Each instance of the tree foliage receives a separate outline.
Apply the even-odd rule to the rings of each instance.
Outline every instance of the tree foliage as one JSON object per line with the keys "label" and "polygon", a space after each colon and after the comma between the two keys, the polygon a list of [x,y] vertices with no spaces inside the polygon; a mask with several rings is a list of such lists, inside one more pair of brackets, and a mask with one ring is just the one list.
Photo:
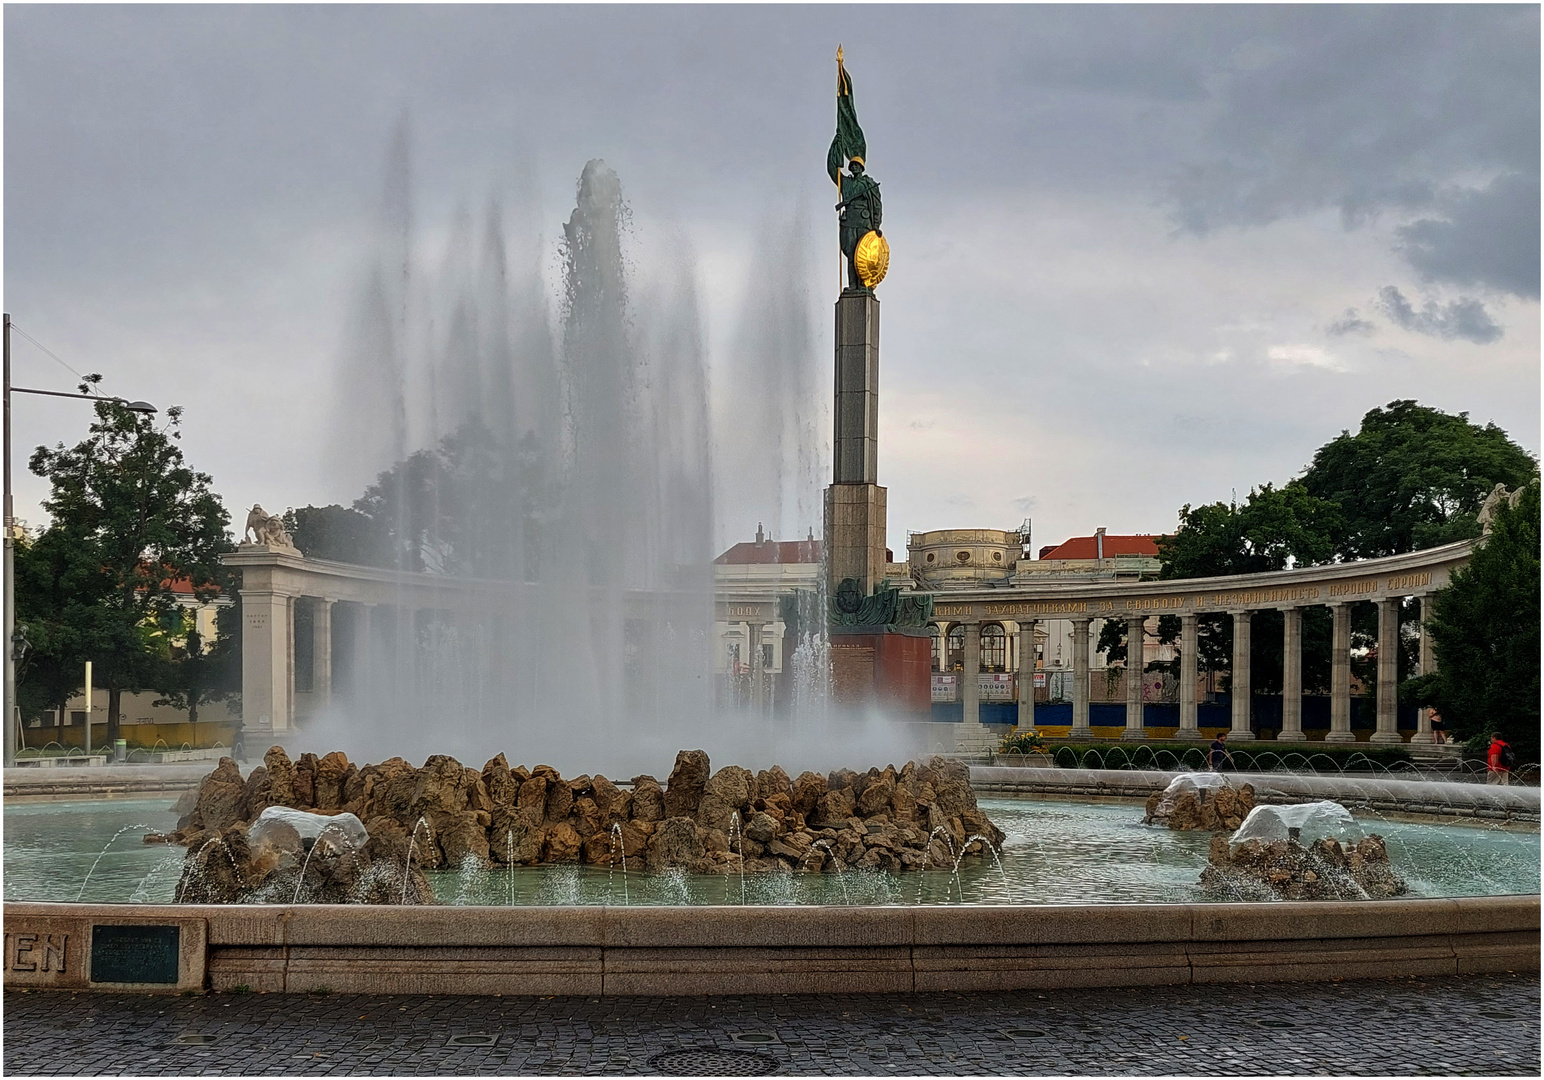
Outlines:
{"label": "tree foliage", "polygon": [[1340,559],[1359,559],[1398,554],[1480,535],[1476,515],[1486,496],[1497,482],[1514,488],[1527,482],[1537,466],[1533,458],[1493,423],[1482,426],[1469,422],[1467,413],[1448,414],[1404,399],[1367,412],[1356,435],[1347,431],[1318,450],[1300,482],[1306,493],[1339,506],[1341,518],[1333,534],[1333,552]]}
{"label": "tree foliage", "polygon": [[152,687],[162,681],[171,626],[181,627],[182,610],[174,582],[185,581],[193,599],[206,603],[229,587],[218,557],[230,548],[229,517],[206,475],[188,467],[180,446],[180,408],[169,409],[165,426],[112,402],[98,400],[87,438],[73,447],[37,447],[29,463],[32,472],[51,481],[50,495],[42,504],[52,521],[27,554],[27,578],[18,570],[18,609],[27,611],[29,633],[40,654],[46,649],[55,669],[49,694],[58,695],[70,679],[65,668],[77,660],[94,659],[98,683],[109,690],[108,738],[116,738],[122,691]]}
{"label": "tree foliage", "polygon": [[1468,565],[1454,572],[1450,585],[1434,594],[1429,627],[1437,660],[1436,671],[1411,682],[1409,697],[1438,708],[1448,731],[1459,741],[1499,731],[1527,760],[1538,760],[1540,740],[1540,490],[1537,478],[1526,487],[1517,507],[1501,506],[1488,537],[1478,545]]}
{"label": "tree foliage", "polygon": [[528,434],[513,448],[499,445],[499,436],[470,421],[431,449],[417,451],[381,474],[352,506],[302,507],[284,515],[299,550],[314,557],[413,571],[493,578],[531,579],[538,570],[543,553],[545,515],[561,502],[549,488],[532,435]]}

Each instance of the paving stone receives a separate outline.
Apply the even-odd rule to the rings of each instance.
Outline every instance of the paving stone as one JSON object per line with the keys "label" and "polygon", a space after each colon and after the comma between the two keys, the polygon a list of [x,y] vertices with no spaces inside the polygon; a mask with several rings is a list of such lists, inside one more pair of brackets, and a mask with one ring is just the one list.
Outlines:
{"label": "paving stone", "polygon": [[[4,994],[4,1072],[15,1075],[503,1075],[649,1075],[654,1054],[686,1046],[749,1050],[775,1057],[784,1075],[1540,1075],[1540,977],[1529,973],[1422,979],[1345,981],[1338,983],[969,994],[704,998],[541,998],[212,995],[186,999],[17,991]],[[748,1048],[730,1038],[743,1031],[774,1031],[782,1041]],[[455,1034],[499,1035],[492,1047],[447,1047]],[[217,1035],[212,1046],[179,1046],[182,1034]],[[1043,1038],[1011,1038],[1003,1032],[1028,1028],[1046,1031]],[[1287,1022],[1288,1027],[1262,1026],[1260,1020]]]}

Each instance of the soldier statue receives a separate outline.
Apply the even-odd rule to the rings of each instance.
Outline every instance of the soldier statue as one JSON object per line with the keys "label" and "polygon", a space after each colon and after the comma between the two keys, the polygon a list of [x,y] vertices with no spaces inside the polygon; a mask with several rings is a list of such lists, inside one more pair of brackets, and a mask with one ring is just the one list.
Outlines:
{"label": "soldier statue", "polygon": [[881,237],[882,205],[878,182],[867,176],[862,158],[852,158],[848,164],[849,175],[843,178],[841,185],[842,201],[836,205],[840,218],[840,246],[842,253],[848,260],[848,288],[856,290],[872,291],[860,276],[856,258],[859,242],[871,231]]}
{"label": "soldier statue", "polygon": [[[850,291],[870,292],[884,278],[890,251],[881,231],[882,208],[879,184],[867,174],[865,165],[866,141],[857,120],[850,79],[843,65],[842,49],[837,50],[838,77],[837,88],[837,131],[828,153],[828,174],[839,189],[840,249],[848,264],[847,284]],[[841,172],[845,161],[848,174]]]}

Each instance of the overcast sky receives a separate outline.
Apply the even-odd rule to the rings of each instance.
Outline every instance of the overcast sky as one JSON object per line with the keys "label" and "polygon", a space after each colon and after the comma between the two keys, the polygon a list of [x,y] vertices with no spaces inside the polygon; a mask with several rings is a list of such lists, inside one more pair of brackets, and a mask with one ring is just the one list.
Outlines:
{"label": "overcast sky", "polygon": [[[822,400],[828,399],[837,233],[823,158],[834,128],[834,46],[844,43],[893,254],[883,300],[880,479],[889,489],[890,542],[900,558],[907,529],[1033,525],[1036,546],[1107,526],[1113,533],[1172,530],[1180,504],[1212,501],[1299,473],[1315,449],[1375,406],[1403,397],[1500,425],[1531,452],[1539,451],[1540,15],[1537,6],[1189,7],[112,7],[11,5],[4,9],[4,302],[16,323],[76,368],[104,373],[106,391],[186,406],[186,455],[214,478],[231,511],[356,498],[326,461],[329,394],[379,214],[387,147],[404,114],[412,128],[415,216],[427,252],[461,205],[503,195],[511,217],[536,222],[550,254],[585,161],[602,156],[618,171],[642,235],[681,233],[693,253],[715,390],[731,387],[737,319],[757,285],[756,240],[771,221],[808,223],[808,293]],[[15,406],[17,514],[37,524],[44,483],[24,473],[30,447],[83,434],[83,406],[28,397]],[[74,379],[24,339],[12,353],[18,384],[69,390]],[[761,515],[745,499],[721,511],[720,541],[747,538]]]}

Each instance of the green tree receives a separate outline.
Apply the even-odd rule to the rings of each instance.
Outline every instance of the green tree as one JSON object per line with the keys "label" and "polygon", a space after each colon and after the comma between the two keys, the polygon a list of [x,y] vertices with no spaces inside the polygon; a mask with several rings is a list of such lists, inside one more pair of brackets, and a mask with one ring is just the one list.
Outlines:
{"label": "green tree", "polygon": [[154,703],[186,711],[190,722],[197,724],[199,708],[203,705],[240,698],[240,638],[234,627],[220,627],[212,641],[206,640],[197,628],[195,612],[184,608],[176,617],[162,619],[166,632],[165,647],[159,651],[155,688],[161,695]]}
{"label": "green tree", "polygon": [[[58,608],[45,612],[61,624],[69,622],[79,647],[90,648],[100,682],[109,692],[108,739],[117,739],[122,692],[152,686],[157,680],[155,636],[163,618],[180,617],[173,580],[186,579],[196,600],[208,601],[220,592],[220,555],[231,548],[228,516],[207,475],[187,467],[180,445],[180,408],[168,409],[166,425],[110,402],[98,401],[87,438],[74,447],[38,447],[28,464],[34,473],[51,481],[51,493],[42,505],[50,516],[50,542],[75,549],[73,573],[95,578],[83,587],[89,610]],[[28,605],[47,609],[48,600],[41,596]]]}
{"label": "green tree", "polygon": [[103,605],[109,586],[89,550],[70,541],[62,529],[47,529],[32,540],[18,543],[15,552],[15,597],[17,625],[23,629],[29,647],[18,665],[18,698],[25,720],[57,708],[64,717],[68,700],[83,687],[84,662],[111,652],[113,632],[120,629]]}
{"label": "green tree", "polygon": [[372,517],[356,509],[335,504],[326,506],[306,506],[286,511],[283,516],[286,527],[299,550],[308,557],[364,565],[387,566],[379,526]]}
{"label": "green tree", "polygon": [[1342,559],[1361,559],[1407,552],[1480,535],[1476,517],[1482,502],[1497,482],[1514,488],[1527,482],[1536,468],[1536,461],[1494,424],[1471,424],[1466,413],[1451,415],[1406,399],[1367,412],[1356,435],[1346,431],[1319,449],[1300,481],[1306,493],[1339,506],[1341,519],[1333,533],[1333,554]]}
{"label": "green tree", "polygon": [[1434,594],[1429,627],[1437,660],[1436,671],[1406,684],[1406,697],[1437,708],[1449,732],[1458,740],[1484,739],[1497,730],[1527,760],[1540,760],[1540,486],[1536,478],[1526,486],[1516,508],[1503,505],[1494,520],[1491,533],[1478,545],[1468,564],[1454,572],[1450,585]]}

